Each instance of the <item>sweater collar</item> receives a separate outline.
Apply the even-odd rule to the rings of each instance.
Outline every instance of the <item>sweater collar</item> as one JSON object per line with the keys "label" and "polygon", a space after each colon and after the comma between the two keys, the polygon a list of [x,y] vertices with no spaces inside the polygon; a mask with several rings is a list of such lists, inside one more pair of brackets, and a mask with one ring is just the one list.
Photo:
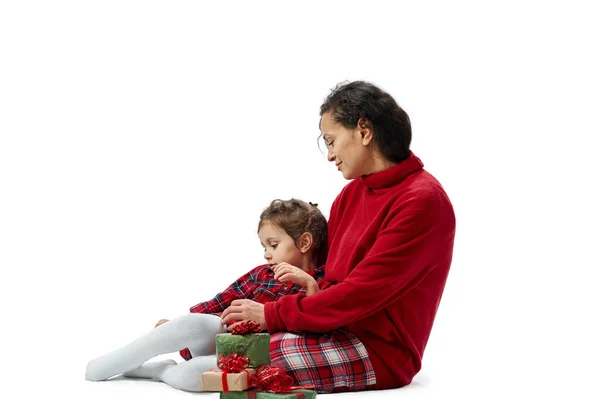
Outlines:
{"label": "sweater collar", "polygon": [[359,177],[360,182],[370,189],[379,189],[392,186],[399,183],[411,174],[422,169],[424,165],[420,159],[414,155],[412,151],[410,151],[409,157],[403,161],[396,165],[382,171]]}

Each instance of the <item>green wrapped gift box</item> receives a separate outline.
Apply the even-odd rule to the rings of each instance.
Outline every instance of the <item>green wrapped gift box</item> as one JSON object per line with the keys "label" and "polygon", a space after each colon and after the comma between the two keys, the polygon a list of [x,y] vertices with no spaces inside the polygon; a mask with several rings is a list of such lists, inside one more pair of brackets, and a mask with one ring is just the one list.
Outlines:
{"label": "green wrapped gift box", "polygon": [[226,356],[236,353],[249,358],[250,368],[255,368],[264,364],[270,365],[270,334],[266,333],[256,333],[240,335],[228,333],[216,334],[216,350],[217,360],[221,355]]}
{"label": "green wrapped gift box", "polygon": [[220,399],[315,399],[318,393],[314,390],[302,389],[294,389],[294,390],[283,393],[262,392],[255,390],[232,392],[220,392]]}

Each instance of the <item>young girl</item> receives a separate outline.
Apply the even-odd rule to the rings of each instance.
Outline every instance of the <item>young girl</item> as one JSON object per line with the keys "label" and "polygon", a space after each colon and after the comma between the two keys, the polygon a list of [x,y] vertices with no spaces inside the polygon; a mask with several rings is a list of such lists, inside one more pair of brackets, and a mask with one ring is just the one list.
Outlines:
{"label": "young girl", "polygon": [[[292,199],[287,201],[275,200],[261,213],[257,234],[264,249],[264,257],[268,263],[254,268],[209,301],[198,304],[190,308],[191,313],[169,321],[164,319],[160,320],[154,329],[125,346],[90,361],[87,366],[85,379],[92,381],[101,381],[122,373],[125,377],[151,378],[163,381],[175,388],[190,391],[202,391],[200,373],[216,366],[215,334],[227,332],[227,327],[222,322],[220,315],[234,300],[246,298],[262,303],[274,301],[285,295],[301,293],[311,295],[318,291],[320,282],[325,283],[323,266],[326,257],[327,221],[315,204]],[[178,364],[172,360],[144,363],[154,356],[179,351],[187,361]]]}

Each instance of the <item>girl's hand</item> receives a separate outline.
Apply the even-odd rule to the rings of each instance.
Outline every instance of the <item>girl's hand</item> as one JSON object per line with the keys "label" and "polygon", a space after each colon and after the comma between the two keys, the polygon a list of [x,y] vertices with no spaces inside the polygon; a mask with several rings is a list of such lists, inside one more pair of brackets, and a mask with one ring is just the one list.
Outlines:
{"label": "girl's hand", "polygon": [[311,284],[316,283],[313,277],[312,278],[309,274],[297,267],[289,264],[285,262],[283,262],[271,267],[275,273],[274,278],[282,282],[292,282],[306,288]]}

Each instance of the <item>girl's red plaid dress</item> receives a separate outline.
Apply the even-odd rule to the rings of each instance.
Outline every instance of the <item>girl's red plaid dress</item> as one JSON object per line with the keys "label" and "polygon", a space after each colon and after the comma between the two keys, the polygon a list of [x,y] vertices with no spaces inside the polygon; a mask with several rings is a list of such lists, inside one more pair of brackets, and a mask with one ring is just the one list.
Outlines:
{"label": "girl's red plaid dress", "polygon": [[[319,393],[365,389],[375,384],[375,374],[365,346],[354,336],[343,330],[336,330],[326,334],[278,333],[271,335],[271,366],[279,367],[295,378],[295,385],[313,385]],[[274,273],[267,263],[256,267],[238,279],[226,289],[210,300],[190,307],[190,312],[219,315],[236,299],[249,299],[262,303],[272,302],[283,296],[306,292],[298,284],[284,283],[274,279]],[[315,279],[321,289],[326,289],[329,284],[324,278],[324,266],[308,272]],[[188,349],[183,349],[180,353],[184,359],[189,360],[193,357]]]}

